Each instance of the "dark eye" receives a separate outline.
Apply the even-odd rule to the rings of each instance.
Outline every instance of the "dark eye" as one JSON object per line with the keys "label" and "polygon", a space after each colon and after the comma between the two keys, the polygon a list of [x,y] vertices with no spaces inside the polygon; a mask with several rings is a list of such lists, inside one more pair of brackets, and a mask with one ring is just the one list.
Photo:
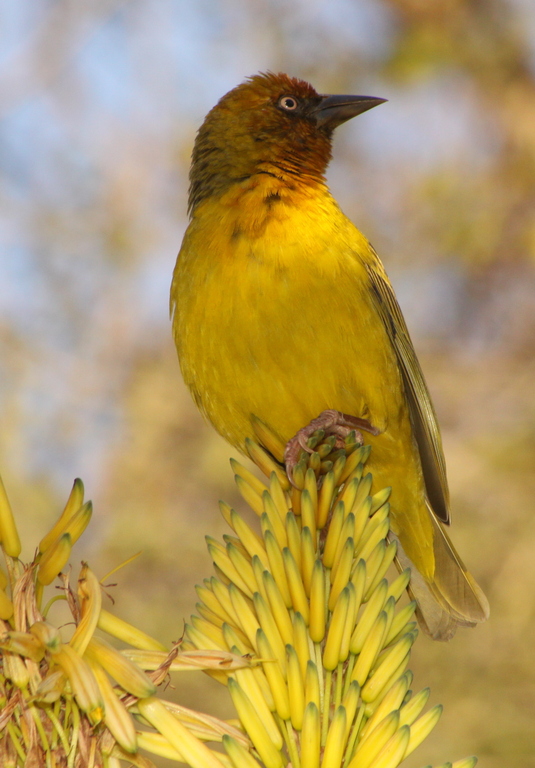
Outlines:
{"label": "dark eye", "polygon": [[299,104],[297,99],[290,95],[284,95],[279,99],[278,106],[283,109],[287,111],[292,111],[296,110]]}

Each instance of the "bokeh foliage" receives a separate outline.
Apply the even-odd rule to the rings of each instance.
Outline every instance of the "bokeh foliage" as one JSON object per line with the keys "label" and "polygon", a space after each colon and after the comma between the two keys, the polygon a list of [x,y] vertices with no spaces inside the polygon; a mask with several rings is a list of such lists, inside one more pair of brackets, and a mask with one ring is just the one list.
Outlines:
{"label": "bokeh foliage", "polygon": [[[455,756],[476,752],[487,767],[533,765],[534,748],[535,675],[532,657],[535,535],[533,529],[535,399],[533,395],[535,331],[535,13],[529,0],[313,0],[204,0],[198,3],[167,0],[98,0],[90,4],[25,0],[5,6],[0,34],[0,172],[0,358],[0,466],[16,508],[26,510],[25,526],[45,532],[51,521],[43,518],[76,475],[82,475],[101,515],[81,553],[96,568],[144,549],[130,578],[122,573],[121,605],[115,607],[127,619],[144,614],[148,631],[170,640],[178,637],[208,563],[202,535],[221,531],[214,501],[221,496],[237,504],[225,462],[231,449],[202,422],[181,382],[167,319],[167,288],[185,224],[188,161],[195,129],[217,98],[247,75],[268,68],[307,78],[322,92],[362,92],[387,97],[390,103],[339,130],[329,180],[344,209],[372,240],[391,274],[423,364],[442,424],[453,502],[455,542],[491,599],[492,621],[474,631],[462,632],[447,646],[423,642],[415,664],[446,709],[441,725],[421,750]],[[207,683],[188,693],[193,706],[218,693]]]}

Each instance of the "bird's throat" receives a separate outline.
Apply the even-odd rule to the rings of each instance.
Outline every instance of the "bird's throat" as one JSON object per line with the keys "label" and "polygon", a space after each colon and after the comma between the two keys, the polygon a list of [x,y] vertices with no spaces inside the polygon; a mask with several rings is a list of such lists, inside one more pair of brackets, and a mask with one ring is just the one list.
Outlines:
{"label": "bird's throat", "polygon": [[307,209],[319,200],[333,200],[323,179],[304,179],[286,172],[279,168],[266,165],[262,169],[247,178],[236,180],[224,189],[202,201],[193,212],[193,219],[208,220],[215,216],[218,220],[218,228],[221,235],[225,234],[235,240],[242,236],[254,240],[265,235],[270,223],[278,228],[294,217],[296,213]]}

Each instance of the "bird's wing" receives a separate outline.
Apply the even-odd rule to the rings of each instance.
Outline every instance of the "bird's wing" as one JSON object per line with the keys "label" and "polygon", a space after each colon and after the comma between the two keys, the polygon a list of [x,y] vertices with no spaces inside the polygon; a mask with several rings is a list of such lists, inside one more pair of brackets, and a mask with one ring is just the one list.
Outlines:
{"label": "bird's wing", "polygon": [[366,261],[365,266],[370,280],[373,298],[391,341],[397,357],[402,374],[409,406],[412,425],[420,456],[428,500],[436,516],[443,522],[449,524],[450,520],[449,505],[449,497],[444,456],[439,428],[436,416],[422,371],[414,350],[406,324],[392,287],[378,258],[374,253],[375,259]]}

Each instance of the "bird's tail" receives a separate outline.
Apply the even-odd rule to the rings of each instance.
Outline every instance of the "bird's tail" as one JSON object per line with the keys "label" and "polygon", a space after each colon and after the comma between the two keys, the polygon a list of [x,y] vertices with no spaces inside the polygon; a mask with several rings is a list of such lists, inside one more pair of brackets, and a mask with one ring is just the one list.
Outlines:
{"label": "bird's tail", "polygon": [[433,534],[435,565],[433,580],[424,579],[404,552],[403,548],[398,539],[397,563],[399,568],[411,567],[410,595],[418,602],[417,615],[421,628],[435,640],[449,640],[455,633],[457,626],[473,626],[486,620],[489,615],[489,604],[482,590],[465,567],[440,523],[430,509],[429,511],[433,526]]}

